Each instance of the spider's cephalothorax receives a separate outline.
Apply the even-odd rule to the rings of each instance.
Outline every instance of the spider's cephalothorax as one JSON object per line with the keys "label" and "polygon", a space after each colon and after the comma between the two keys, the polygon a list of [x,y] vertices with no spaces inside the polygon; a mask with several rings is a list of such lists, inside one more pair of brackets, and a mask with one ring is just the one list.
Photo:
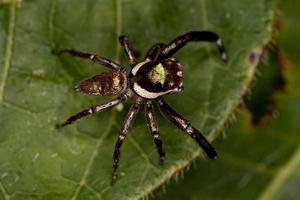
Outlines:
{"label": "spider's cephalothorax", "polygon": [[183,88],[183,67],[172,56],[190,41],[202,41],[215,42],[221,55],[222,62],[227,62],[227,56],[222,41],[217,34],[207,31],[192,31],[177,37],[168,44],[158,43],[153,45],[147,53],[143,62],[137,63],[136,59],[126,37],[122,35],[119,39],[121,44],[124,48],[125,52],[129,59],[131,70],[127,70],[115,62],[95,54],[85,53],[70,49],[55,51],[56,54],[67,53],[73,56],[89,59],[96,63],[103,65],[113,70],[101,73],[83,81],[75,87],[76,91],[89,95],[104,96],[118,96],[117,98],[109,102],[88,108],[70,117],[63,123],[58,125],[59,128],[70,124],[85,116],[111,108],[125,101],[129,98],[133,98],[134,102],[130,109],[125,121],[120,131],[118,139],[115,145],[115,149],[113,157],[113,168],[112,183],[115,183],[117,176],[117,171],[119,164],[121,146],[142,104],[145,104],[145,115],[148,126],[155,142],[160,159],[161,165],[164,161],[165,153],[163,149],[158,126],[154,116],[153,103],[157,103],[162,114],[172,123],[195,140],[204,151],[211,159],[215,158],[217,154],[212,145],[206,139],[201,132],[192,126],[188,121],[169,106],[165,101],[163,97],[165,95],[180,92]]}
{"label": "spider's cephalothorax", "polygon": [[167,59],[160,61],[153,61],[147,60],[134,66],[131,71],[131,88],[137,95],[147,99],[154,99],[158,97],[166,94],[175,93],[181,91],[183,87],[183,75],[182,66],[178,63],[172,58]]}

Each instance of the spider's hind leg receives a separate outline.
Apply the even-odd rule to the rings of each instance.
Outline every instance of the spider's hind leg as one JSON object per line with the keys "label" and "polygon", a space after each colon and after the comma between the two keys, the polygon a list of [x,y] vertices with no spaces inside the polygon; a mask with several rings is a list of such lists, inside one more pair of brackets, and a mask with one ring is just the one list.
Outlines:
{"label": "spider's hind leg", "polygon": [[162,99],[164,98],[160,98],[158,101],[159,107],[161,111],[167,119],[175,125],[180,129],[185,132],[197,142],[202,148],[207,155],[212,159],[216,158],[217,154],[214,148],[213,147],[206,139],[199,130],[195,129],[190,123],[175,111]]}
{"label": "spider's hind leg", "polygon": [[140,108],[141,103],[142,99],[138,98],[135,103],[131,106],[126,118],[125,122],[124,122],[122,127],[120,131],[118,139],[115,145],[115,148],[113,156],[113,166],[112,181],[112,185],[115,184],[116,181],[118,176],[117,170],[119,165],[120,155],[120,150],[123,143],[128,133],[129,129],[132,125]]}
{"label": "spider's hind leg", "polygon": [[164,163],[165,156],[165,153],[162,145],[162,141],[160,136],[159,129],[157,122],[156,122],[153,110],[153,105],[151,101],[147,101],[145,107],[145,115],[147,122],[147,124],[150,130],[154,140],[159,156],[160,165]]}
{"label": "spider's hind leg", "polygon": [[215,42],[217,46],[220,53],[221,59],[225,64],[227,61],[227,54],[226,54],[224,45],[222,40],[216,33],[208,31],[191,31],[176,38],[167,45],[166,45],[162,51],[158,56],[158,59],[163,59],[171,57],[174,54],[183,47],[189,42],[194,41],[198,41]]}

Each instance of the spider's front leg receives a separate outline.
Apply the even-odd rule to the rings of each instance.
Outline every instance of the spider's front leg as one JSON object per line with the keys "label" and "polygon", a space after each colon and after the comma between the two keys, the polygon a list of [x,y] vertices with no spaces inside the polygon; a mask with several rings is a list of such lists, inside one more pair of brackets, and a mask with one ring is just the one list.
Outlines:
{"label": "spider's front leg", "polygon": [[142,101],[142,99],[141,98],[137,98],[134,104],[131,106],[126,118],[126,119],[120,131],[118,139],[115,145],[114,155],[113,156],[113,166],[112,181],[112,185],[114,185],[117,179],[118,174],[117,171],[119,165],[120,155],[120,150],[125,138],[127,138],[126,137],[131,126],[132,126],[138,112],[140,108]]}
{"label": "spider's front leg", "polygon": [[148,51],[144,59],[145,60],[154,60],[154,59],[158,53],[160,53],[162,50],[166,45],[162,43],[156,43],[158,44],[154,44]]}
{"label": "spider's front leg", "polygon": [[163,98],[160,98],[158,101],[159,107],[162,113],[168,120],[174,124],[183,131],[185,132],[197,142],[202,148],[207,155],[212,159],[216,158],[217,154],[214,148],[213,147],[206,139],[199,130],[195,129],[190,123],[175,111],[165,102]]}
{"label": "spider's front leg", "polygon": [[153,104],[150,100],[146,102],[145,109],[145,115],[147,122],[147,124],[150,130],[154,140],[160,159],[159,158],[160,164],[162,164],[164,163],[165,156],[165,153],[163,149],[162,142],[159,131],[159,128],[154,115],[153,106]]}
{"label": "spider's front leg", "polygon": [[57,128],[60,128],[73,123],[78,120],[86,116],[94,113],[101,112],[108,109],[113,107],[125,101],[128,97],[127,95],[122,95],[118,97],[118,98],[106,103],[94,106],[93,106],[78,113],[70,117],[64,122],[61,124],[56,125]]}
{"label": "spider's front leg", "polygon": [[134,52],[131,47],[129,43],[129,41],[127,37],[123,35],[119,37],[119,41],[120,43],[124,48],[126,54],[129,60],[131,67],[135,66],[137,63],[136,58],[134,54]]}
{"label": "spider's front leg", "polygon": [[89,53],[86,53],[71,49],[64,49],[60,50],[56,50],[52,52],[57,55],[65,54],[69,54],[74,57],[77,57],[90,60],[95,63],[100,64],[114,70],[124,70],[124,68],[122,67],[117,63],[113,61],[98,55]]}
{"label": "spider's front leg", "polygon": [[167,45],[164,48],[158,56],[159,60],[171,57],[174,54],[183,47],[189,42],[194,41],[198,41],[215,42],[217,46],[221,56],[221,60],[225,63],[227,62],[227,54],[226,54],[224,45],[222,40],[216,33],[208,31],[191,31],[176,38]]}

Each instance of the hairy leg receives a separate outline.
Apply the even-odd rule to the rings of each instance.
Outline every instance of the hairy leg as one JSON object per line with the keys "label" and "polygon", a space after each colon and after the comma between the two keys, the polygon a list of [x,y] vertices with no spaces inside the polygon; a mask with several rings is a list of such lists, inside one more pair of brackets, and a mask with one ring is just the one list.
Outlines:
{"label": "hairy leg", "polygon": [[212,159],[216,158],[217,154],[214,148],[213,147],[206,139],[199,130],[195,129],[190,123],[175,111],[161,98],[158,101],[159,106],[162,113],[166,118],[180,129],[186,133],[196,141],[202,148],[207,155]]}
{"label": "hairy leg", "polygon": [[164,59],[170,57],[183,47],[189,42],[201,41],[208,42],[212,42],[216,43],[217,46],[220,53],[221,59],[225,64],[227,61],[227,54],[226,54],[224,45],[222,40],[216,33],[208,31],[192,31],[177,37],[163,48],[161,52],[158,56],[158,59]]}
{"label": "hairy leg", "polygon": [[115,145],[115,148],[113,156],[113,166],[112,181],[112,185],[115,184],[116,181],[118,176],[117,170],[119,165],[120,155],[120,150],[125,138],[127,138],[126,137],[131,126],[132,126],[138,112],[140,108],[141,103],[141,99],[139,99],[131,106],[126,118],[126,119],[120,131],[118,139]]}
{"label": "hairy leg", "polygon": [[93,106],[78,113],[70,117],[64,122],[61,124],[59,124],[55,127],[60,128],[73,123],[86,116],[94,113],[101,112],[108,109],[113,107],[119,104],[124,101],[128,98],[126,95],[121,95],[123,96],[119,96],[118,98],[106,103],[94,106]]}
{"label": "hairy leg", "polygon": [[123,35],[124,36],[120,36],[119,39],[119,40],[125,51],[125,53],[127,56],[129,60],[131,67],[135,66],[137,63],[134,53],[134,52],[131,47],[129,43],[129,41],[127,37]]}
{"label": "hairy leg", "polygon": [[161,52],[164,46],[166,46],[165,44],[161,43],[156,43],[158,44],[154,44],[148,51],[144,59],[145,60],[154,60],[154,58],[155,58],[157,54]]}
{"label": "hairy leg", "polygon": [[164,163],[165,156],[165,153],[163,149],[162,142],[159,131],[159,128],[156,120],[154,114],[153,108],[153,104],[151,101],[147,101],[145,107],[145,115],[147,122],[147,124],[150,130],[153,137],[154,141],[156,145],[157,151],[159,155],[160,159],[159,158],[160,164],[162,164]]}
{"label": "hairy leg", "polygon": [[86,59],[88,59],[95,63],[102,65],[114,70],[124,70],[124,68],[122,67],[117,63],[101,56],[94,54],[81,52],[76,50],[70,49],[63,49],[61,50],[57,50],[53,52],[53,53],[57,55],[64,54],[69,54],[72,56],[81,58]]}

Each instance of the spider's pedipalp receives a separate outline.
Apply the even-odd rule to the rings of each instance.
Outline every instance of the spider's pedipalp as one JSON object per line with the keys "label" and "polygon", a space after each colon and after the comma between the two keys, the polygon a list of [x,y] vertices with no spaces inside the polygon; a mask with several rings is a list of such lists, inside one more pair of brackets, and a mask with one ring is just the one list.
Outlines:
{"label": "spider's pedipalp", "polygon": [[202,148],[209,158],[213,159],[217,157],[217,153],[213,147],[206,139],[199,130],[195,129],[190,123],[175,111],[162,99],[164,98],[160,98],[158,101],[159,106],[160,110],[162,113],[166,118],[180,129],[185,132],[197,142]]}
{"label": "spider's pedipalp", "polygon": [[145,115],[147,122],[147,124],[150,130],[154,140],[155,146],[156,144],[157,151],[159,155],[160,159],[159,158],[160,164],[164,164],[165,154],[162,144],[162,141],[160,136],[159,129],[154,113],[153,109],[153,105],[152,101],[148,100],[145,105]]}
{"label": "spider's pedipalp", "polygon": [[82,118],[88,115],[95,113],[104,111],[117,105],[124,101],[129,97],[126,95],[122,95],[118,97],[118,98],[106,103],[94,106],[93,106],[78,113],[70,117],[64,122],[61,124],[56,125],[57,128],[60,128],[73,123]]}
{"label": "spider's pedipalp", "polygon": [[222,61],[225,63],[227,62],[227,55],[225,51],[225,48],[221,39],[216,33],[208,31],[192,31],[185,34],[179,36],[172,41],[164,47],[158,57],[159,60],[171,57],[173,55],[179,50],[183,47],[189,42],[194,41],[198,41],[215,42],[217,46],[221,56]]}
{"label": "spider's pedipalp", "polygon": [[113,166],[112,181],[112,185],[115,184],[116,181],[118,176],[117,170],[119,165],[120,155],[120,150],[125,138],[127,138],[126,137],[131,126],[132,126],[138,112],[140,108],[142,99],[140,98],[138,98],[133,105],[132,104],[128,113],[125,121],[120,131],[118,139],[115,145],[115,148],[113,156]]}

